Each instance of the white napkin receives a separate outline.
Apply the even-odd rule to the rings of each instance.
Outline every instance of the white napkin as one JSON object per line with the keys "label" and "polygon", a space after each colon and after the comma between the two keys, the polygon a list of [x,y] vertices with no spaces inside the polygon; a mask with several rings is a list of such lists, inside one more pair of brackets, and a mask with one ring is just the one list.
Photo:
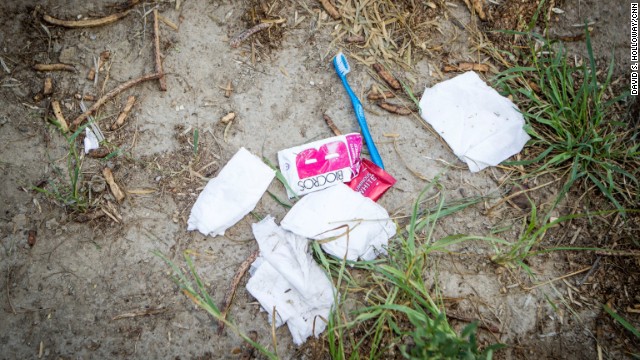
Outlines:
{"label": "white napkin", "polygon": [[267,216],[263,221],[252,225],[254,235],[260,248],[260,257],[252,264],[252,276],[248,282],[246,287],[250,294],[259,301],[263,309],[270,314],[269,321],[271,322],[274,306],[276,313],[276,327],[286,322],[295,344],[300,345],[305,342],[308,337],[313,335],[317,336],[325,330],[326,325],[334,299],[334,287],[326,275],[308,252],[308,240],[283,229],[276,225],[272,216]]}
{"label": "white napkin", "polygon": [[523,128],[525,123],[522,115],[514,104],[508,99],[489,86],[474,72],[470,71],[426,89],[420,101],[421,116],[426,121],[437,131],[461,160],[466,162],[471,172],[477,172],[488,166],[495,166],[520,151],[530,138]]}
{"label": "white napkin", "polygon": [[[329,188],[309,194],[296,203],[282,221],[282,227],[299,235],[316,240],[324,240],[337,237],[321,245],[326,252],[338,258],[345,257],[349,260],[374,260],[378,254],[386,254],[386,247],[389,238],[396,234],[396,224],[389,219],[389,215],[384,208],[372,200],[354,191],[345,184],[338,184]],[[347,240],[347,225],[349,230]]]}
{"label": "white napkin", "polygon": [[253,210],[275,176],[275,171],[265,164],[257,157],[244,148],[241,149],[234,155],[216,177],[210,180],[197,199],[191,211],[188,221],[188,230],[199,230],[202,234],[211,236],[224,235],[225,231],[239,221],[246,215]]}

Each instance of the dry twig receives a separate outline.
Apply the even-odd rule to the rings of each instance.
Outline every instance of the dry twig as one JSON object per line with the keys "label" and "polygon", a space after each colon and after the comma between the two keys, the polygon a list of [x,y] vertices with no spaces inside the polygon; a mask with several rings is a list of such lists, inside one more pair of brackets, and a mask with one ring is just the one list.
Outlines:
{"label": "dry twig", "polygon": [[445,65],[442,70],[445,72],[468,71],[488,72],[490,67],[486,64],[473,63],[465,62],[461,62],[456,65]]}
{"label": "dry twig", "polygon": [[75,72],[76,70],[74,66],[69,64],[59,63],[55,63],[57,64],[35,64],[33,68],[37,71],[44,71],[42,72],[51,71],[66,71]]}
{"label": "dry twig", "polygon": [[159,74],[159,82],[161,91],[166,91],[167,89],[166,81],[163,70],[162,63],[160,48],[160,33],[158,19],[158,14],[157,9],[153,9],[154,19],[154,40],[155,62],[155,69],[157,74]]}
{"label": "dry twig", "polygon": [[125,196],[125,193],[123,192],[115,181],[113,174],[110,168],[106,167],[103,170],[103,176],[105,177],[105,181],[107,182],[112,193],[116,199],[118,203],[120,203],[124,200]]}
{"label": "dry twig", "polygon": [[108,92],[100,98],[86,111],[80,115],[73,121],[72,126],[75,128],[87,119],[89,115],[93,113],[105,103],[120,93],[138,84],[146,81],[159,79],[162,74],[154,73],[152,74],[148,74],[124,83]]}
{"label": "dry twig", "polygon": [[51,106],[58,123],[60,127],[63,132],[68,132],[69,128],[68,124],[62,112],[60,104],[57,100],[53,100],[52,102],[51,100]]}
{"label": "dry twig", "polygon": [[411,115],[412,111],[408,108],[404,106],[385,102],[386,101],[382,100],[377,102],[377,105],[383,109],[387,110],[386,111],[400,115]]}
{"label": "dry twig", "polygon": [[96,66],[92,67],[87,75],[87,79],[91,81],[94,81],[94,79],[101,66],[108,60],[111,54],[109,50],[104,50],[106,51],[101,52],[98,62]]}
{"label": "dry twig", "polygon": [[242,278],[245,274],[251,265],[259,255],[259,251],[257,250],[250,254],[248,258],[243,261],[237,270],[232,280],[231,285],[229,289],[225,295],[223,303],[220,308],[222,309],[219,322],[218,323],[218,335],[221,335],[223,331],[225,326],[224,321],[230,308],[237,288]]}
{"label": "dry twig", "polygon": [[401,86],[398,80],[385,69],[381,64],[377,63],[376,63],[372,65],[374,69],[383,80],[391,87],[396,90],[400,90]]}
{"label": "dry twig", "polygon": [[475,12],[482,21],[488,20],[487,19],[486,15],[483,9],[483,0],[464,0],[464,1],[470,12]]}
{"label": "dry twig", "polygon": [[96,100],[96,97],[92,95],[88,94],[81,94],[77,93],[73,96],[78,100],[90,101],[92,102]]}
{"label": "dry twig", "polygon": [[369,100],[382,100],[395,97],[395,95],[393,92],[389,91],[380,92],[376,90],[374,92],[372,89],[372,91],[368,93],[367,98]]}
{"label": "dry twig", "polygon": [[129,10],[123,12],[114,14],[104,17],[95,19],[75,20],[62,20],[54,18],[48,15],[44,15],[43,18],[45,21],[51,24],[71,28],[77,28],[94,27],[106,25],[114,22],[128,15]]}
{"label": "dry twig", "polygon": [[239,47],[241,43],[248,39],[251,36],[256,33],[264,30],[269,28],[273,24],[269,23],[260,23],[242,32],[235,37],[230,41],[230,46],[234,48]]}
{"label": "dry twig", "polygon": [[130,318],[149,315],[154,315],[163,313],[167,311],[167,308],[163,308],[162,307],[158,308],[151,308],[138,311],[135,311],[118,315],[112,318],[112,320],[117,320],[126,318]]}
{"label": "dry twig", "polygon": [[87,155],[92,158],[102,158],[106,157],[110,153],[109,149],[102,147],[99,148],[90,150],[88,154]]}
{"label": "dry twig", "polygon": [[53,82],[51,77],[46,77],[44,81],[43,90],[43,94],[46,95],[51,95],[53,92]]}
{"label": "dry twig", "polygon": [[126,104],[123,110],[120,114],[117,119],[111,126],[111,130],[115,130],[123,125],[128,115],[132,109],[134,105],[136,100],[135,96],[132,95],[128,97]]}
{"label": "dry twig", "polygon": [[173,30],[178,31],[178,26],[167,18],[163,16],[160,14],[158,14],[158,19],[164,23],[168,26],[172,28]]}
{"label": "dry twig", "polygon": [[234,112],[230,112],[224,116],[220,119],[220,122],[223,124],[227,124],[235,119],[236,115],[236,113]]}
{"label": "dry twig", "polygon": [[337,20],[341,18],[340,14],[333,4],[328,0],[318,0],[327,13],[335,20]]}
{"label": "dry twig", "polygon": [[323,114],[323,117],[326,123],[333,133],[337,136],[342,135],[342,133],[335,124],[332,120],[327,114]]}

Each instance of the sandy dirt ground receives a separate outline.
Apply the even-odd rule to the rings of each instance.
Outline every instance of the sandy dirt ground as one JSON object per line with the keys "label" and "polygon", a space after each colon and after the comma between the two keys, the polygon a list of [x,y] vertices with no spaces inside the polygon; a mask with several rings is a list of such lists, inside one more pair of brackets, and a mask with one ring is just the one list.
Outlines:
{"label": "sandy dirt ground", "polygon": [[[185,230],[189,211],[204,186],[241,146],[276,163],[276,151],[332,135],[321,116],[328,113],[343,132],[359,131],[349,101],[329,61],[341,46],[332,43],[330,20],[315,1],[278,2],[281,16],[287,20],[279,41],[230,48],[229,39],[247,27],[245,17],[253,2],[183,0],[177,10],[175,1],[140,4],[126,18],[100,28],[67,29],[42,23],[44,13],[64,18],[112,13],[113,1],[6,1],[0,4],[0,54],[10,73],[0,68],[0,274],[0,358],[86,358],[238,358],[243,341],[231,332],[216,335],[216,321],[177,291],[165,264],[151,252],[157,250],[181,264],[183,251],[191,250],[199,273],[219,304],[238,265],[257,248],[251,232],[252,216],[247,216],[224,235],[213,238]],[[597,358],[596,323],[603,319],[599,301],[588,296],[584,287],[598,287],[590,278],[580,287],[581,276],[528,290],[531,280],[518,272],[491,263],[492,247],[466,242],[449,255],[436,255],[427,281],[438,281],[444,297],[458,300],[448,304],[450,312],[464,318],[480,319],[500,331],[480,330],[482,342],[502,342],[510,346],[498,355],[503,358]],[[399,182],[378,202],[396,217],[408,215],[413,201],[431,178],[438,177],[449,200],[485,195],[485,201],[442,220],[435,237],[458,233],[485,235],[498,228],[510,228],[499,236],[513,241],[524,213],[506,204],[490,216],[484,212],[504,193],[503,170],[495,167],[472,175],[417,116],[394,116],[366,102],[367,119],[388,170]],[[161,92],[156,81],[146,82],[119,95],[98,113],[109,149],[119,154],[108,159],[84,158],[82,172],[85,184],[113,216],[82,222],[51,199],[30,189],[34,184],[67,175],[68,144],[57,129],[43,120],[49,100],[33,101],[47,75],[54,80],[53,99],[60,101],[69,120],[81,113],[75,93],[99,95],[128,80],[154,71],[152,9],[156,4],[162,15],[179,25],[179,31],[161,25],[161,43],[168,90]],[[613,25],[629,11],[625,6],[609,5],[601,12],[599,2],[567,1],[558,17],[558,35],[581,30],[570,25],[588,19],[595,21],[596,52],[608,49],[612,40],[616,54],[628,48],[626,30]],[[476,61],[478,56],[469,50],[469,36],[441,14],[437,16],[441,31],[433,39],[445,48],[435,57],[424,56],[415,66],[413,88],[419,90],[444,80],[432,69],[450,61]],[[266,314],[245,290],[244,279],[229,316],[244,331],[257,331],[259,342],[270,347],[271,333]],[[529,263],[541,282],[592,266],[588,260],[558,254],[536,257]],[[286,326],[276,330],[281,358],[326,358],[322,340],[310,340],[300,348],[293,345]],[[348,79],[360,97],[376,82],[370,69],[354,61]],[[100,176],[107,166],[129,196],[118,206]],[[287,210],[266,194],[254,212],[281,220]],[[136,104],[123,129],[107,131],[130,94],[137,96]],[[96,56],[106,49],[112,53],[96,84],[85,78]],[[76,72],[35,73],[34,63],[73,63]],[[462,1],[453,1],[448,11],[464,24],[475,24]],[[286,196],[282,184],[274,181],[268,190],[283,200]],[[218,120],[232,110],[238,116],[228,128]],[[541,202],[552,198],[554,191],[548,188],[536,194]],[[614,359],[621,350],[605,346],[605,355]],[[194,130],[198,130],[198,155],[193,154]],[[574,296],[581,306],[567,306],[563,301]],[[224,88],[230,81],[234,89],[228,98]],[[29,232],[35,232],[35,245],[28,245]],[[467,323],[452,320],[460,329]],[[637,300],[638,293],[626,295]]]}

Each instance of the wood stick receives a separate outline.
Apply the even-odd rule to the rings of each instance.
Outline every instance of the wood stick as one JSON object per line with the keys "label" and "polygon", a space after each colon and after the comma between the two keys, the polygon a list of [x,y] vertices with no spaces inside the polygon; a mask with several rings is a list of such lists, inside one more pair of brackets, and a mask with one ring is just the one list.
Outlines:
{"label": "wood stick", "polygon": [[375,63],[372,65],[374,69],[383,80],[391,87],[396,90],[400,90],[401,86],[398,80],[385,69],[382,65],[378,63]]}
{"label": "wood stick", "polygon": [[160,14],[158,14],[158,19],[164,23],[168,26],[172,28],[173,30],[178,31],[178,29],[179,29],[177,25],[167,18],[163,16]]}
{"label": "wood stick", "polygon": [[39,71],[66,71],[75,72],[76,70],[74,66],[69,64],[57,63],[55,64],[36,64],[33,66],[34,70]]}
{"label": "wood stick", "polygon": [[232,280],[231,285],[229,289],[225,295],[223,303],[221,307],[222,310],[221,315],[221,319],[218,323],[218,335],[221,335],[224,330],[225,325],[224,321],[231,306],[232,301],[238,286],[242,278],[245,274],[251,265],[259,255],[259,249],[250,254],[248,258],[244,260],[238,268]]}
{"label": "wood stick", "polygon": [[235,37],[230,41],[230,46],[234,48],[239,47],[241,43],[248,39],[251,36],[256,33],[268,28],[273,24],[267,23],[260,23],[242,32]]}
{"label": "wood stick", "polygon": [[327,114],[323,114],[323,117],[326,123],[333,133],[337,136],[343,135],[342,134],[342,133],[335,124],[332,120]]}
{"label": "wood stick", "polygon": [[120,85],[101,97],[86,111],[80,115],[73,121],[72,126],[74,128],[81,124],[83,122],[93,113],[105,103],[120,93],[138,84],[146,81],[159,79],[162,74],[154,73],[152,74],[147,74],[135,79],[129,81]]}
{"label": "wood stick", "polygon": [[346,43],[364,43],[366,40],[364,36],[360,35],[354,35],[347,37],[345,40]]}
{"label": "wood stick", "polygon": [[442,68],[444,72],[467,71],[471,70],[481,72],[488,72],[490,67],[486,64],[473,63],[465,62],[461,62],[456,65],[446,65]]}
{"label": "wood stick", "polygon": [[111,126],[111,130],[115,130],[123,125],[128,115],[132,109],[134,105],[136,100],[135,96],[132,95],[128,97],[127,102],[123,110],[120,114],[117,119]]}
{"label": "wood stick", "polygon": [[381,92],[376,91],[372,91],[367,95],[367,99],[372,100],[383,100],[389,98],[394,98],[395,96],[394,92],[389,91]]}
{"label": "wood stick", "polygon": [[46,77],[44,81],[43,90],[43,94],[46,95],[51,95],[53,92],[53,82],[51,77]]}
{"label": "wood stick", "polygon": [[94,19],[76,20],[62,20],[54,18],[48,15],[44,15],[43,18],[48,23],[69,28],[75,28],[94,27],[106,25],[114,22],[128,15],[129,10],[123,12],[114,14],[105,17]]}
{"label": "wood stick", "polygon": [[81,100],[90,101],[92,102],[96,100],[96,97],[92,95],[88,94],[83,94],[77,93],[74,96],[77,100]]}
{"label": "wood stick", "polygon": [[86,155],[92,158],[102,158],[106,157],[110,153],[109,149],[102,147],[99,148],[90,150],[88,154]]}
{"label": "wood stick", "polygon": [[404,106],[388,103],[382,100],[382,101],[377,102],[377,105],[382,108],[388,111],[389,112],[394,113],[400,115],[408,115],[412,114],[412,111],[408,108]]}
{"label": "wood stick", "polygon": [[155,59],[156,67],[155,65],[156,73],[160,75],[159,80],[160,87],[161,91],[167,91],[166,79],[165,79],[163,70],[162,63],[160,48],[160,33],[158,19],[158,14],[157,9],[153,9],[154,19],[154,41]]}
{"label": "wood stick", "polygon": [[486,20],[486,15],[483,9],[483,7],[482,0],[464,0],[465,3],[471,13],[475,12],[482,21]]}
{"label": "wood stick", "polygon": [[110,168],[106,167],[103,170],[103,176],[105,177],[105,181],[107,182],[112,193],[116,199],[117,202],[120,203],[124,200],[125,196],[125,193],[123,192],[115,181],[113,174]]}
{"label": "wood stick", "polygon": [[236,115],[236,113],[234,112],[230,112],[224,116],[220,119],[220,122],[223,124],[227,124],[235,119]]}
{"label": "wood stick", "polygon": [[59,101],[55,100],[51,101],[51,106],[53,110],[55,116],[60,127],[63,132],[68,132],[69,128],[68,124],[66,120],[63,115]]}
{"label": "wood stick", "polygon": [[169,309],[160,307],[158,308],[153,308],[145,309],[137,311],[133,311],[128,313],[121,314],[116,316],[111,319],[112,321],[126,318],[130,318],[149,315],[155,315],[163,313],[167,311]]}
{"label": "wood stick", "polygon": [[328,0],[318,0],[328,14],[335,20],[337,20],[341,18],[340,14],[333,4]]}
{"label": "wood stick", "polygon": [[102,52],[101,53],[97,64],[97,68],[93,67],[92,67],[87,75],[87,79],[91,81],[93,81],[95,77],[95,75],[99,70],[100,67],[108,60],[110,56],[110,50],[106,50]]}

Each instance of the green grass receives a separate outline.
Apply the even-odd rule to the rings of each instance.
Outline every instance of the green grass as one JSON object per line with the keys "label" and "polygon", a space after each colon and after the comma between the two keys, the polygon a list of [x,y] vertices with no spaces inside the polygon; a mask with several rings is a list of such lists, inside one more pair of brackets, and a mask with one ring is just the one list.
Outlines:
{"label": "green grass", "polygon": [[226,319],[222,314],[220,310],[213,300],[202,280],[198,274],[192,259],[185,251],[184,255],[186,263],[188,267],[188,273],[186,274],[177,266],[163,254],[159,250],[153,253],[169,266],[172,271],[171,278],[178,286],[181,292],[191,300],[195,304],[204,310],[216,319],[224,323],[226,328],[230,329],[249,344],[258,350],[265,356],[270,359],[278,359],[278,356],[259,343],[251,339],[247,334],[243,332],[232,322]]}
{"label": "green grass", "polygon": [[598,73],[588,30],[586,36],[587,59],[577,66],[559,43],[554,44],[539,35],[532,35],[529,53],[523,56],[526,60],[523,65],[516,65],[499,74],[493,83],[507,94],[513,96],[526,120],[526,130],[533,139],[533,152],[538,154],[527,160],[510,163],[528,166],[533,175],[552,173],[566,177],[562,195],[576,184],[581,184],[588,188],[595,187],[618,211],[638,203],[639,196],[637,191],[640,162],[640,145],[635,139],[627,124],[622,121],[622,112],[615,107],[627,100],[630,93],[625,92],[615,97],[611,95],[614,60],[612,59],[604,74]]}
{"label": "green grass", "polygon": [[[374,261],[350,263],[326,257],[316,244],[314,248],[316,256],[323,267],[337,280],[334,284],[341,294],[328,324],[327,335],[330,355],[334,359],[384,359],[396,347],[404,357],[410,359],[488,359],[500,345],[493,345],[480,350],[476,340],[477,324],[472,323],[458,334],[448,322],[439,292],[433,292],[425,281],[425,273],[431,265],[429,255],[436,251],[444,251],[450,245],[479,238],[460,235],[453,235],[437,240],[432,239],[437,220],[476,203],[477,199],[445,205],[444,196],[440,194],[438,205],[427,210],[422,200],[426,192],[438,186],[432,182],[420,195],[416,201],[406,230],[394,238],[388,249],[389,255]],[[366,293],[362,306],[350,313],[340,305],[356,291]],[[355,271],[365,275],[365,280],[356,281],[350,271]],[[503,243],[507,243],[497,239],[482,239]],[[349,271],[346,265],[352,265],[354,270]]]}
{"label": "green grass", "polygon": [[[383,359],[397,349],[399,354],[408,359],[489,359],[502,345],[496,344],[480,349],[476,337],[477,323],[472,323],[459,333],[449,324],[437,285],[433,291],[424,276],[432,264],[428,255],[458,243],[479,239],[494,243],[509,244],[503,240],[454,235],[435,240],[433,236],[436,224],[441,218],[455,213],[479,202],[476,198],[446,203],[443,193],[439,191],[437,204],[429,206],[424,199],[426,193],[434,189],[441,190],[436,179],[424,189],[416,200],[404,231],[391,240],[388,250],[388,256],[371,261],[353,262],[326,256],[317,241],[310,242],[315,257],[335,286],[335,304],[327,321],[327,330],[320,336],[327,344],[328,352],[332,359]],[[268,358],[278,358],[276,354],[257,342],[253,341],[234,324],[224,318],[199,277],[191,258],[185,255],[188,272],[183,271],[161,253],[155,252],[172,270],[172,278],[184,295],[215,318],[224,322],[232,330]],[[353,309],[346,306],[351,300],[361,304]]]}
{"label": "green grass", "polygon": [[633,335],[639,342],[640,340],[640,330],[636,328],[630,323],[625,319],[619,315],[607,305],[603,305],[603,309],[614,319]]}
{"label": "green grass", "polygon": [[68,149],[66,167],[66,174],[60,169],[54,165],[54,169],[59,180],[48,180],[48,189],[43,187],[33,187],[34,190],[58,202],[68,210],[79,212],[83,212],[87,210],[90,205],[85,193],[82,189],[82,171],[83,159],[76,143],[76,137],[91,123],[86,123],[69,136],[62,133],[65,138],[68,145]]}

